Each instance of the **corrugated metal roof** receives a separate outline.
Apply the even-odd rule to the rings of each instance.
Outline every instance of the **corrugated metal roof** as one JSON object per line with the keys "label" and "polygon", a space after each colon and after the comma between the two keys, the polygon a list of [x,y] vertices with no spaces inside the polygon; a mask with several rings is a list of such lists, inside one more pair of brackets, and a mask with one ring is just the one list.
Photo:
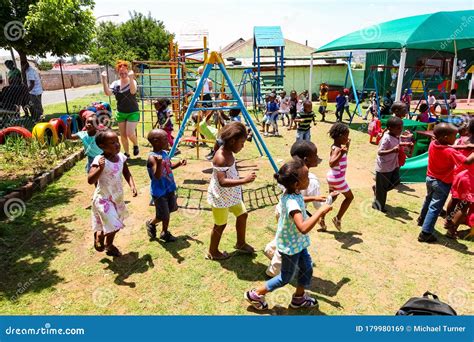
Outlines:
{"label": "corrugated metal roof", "polygon": [[284,38],[280,26],[254,26],[254,36],[255,46],[258,48],[276,47],[280,47],[285,46]]}

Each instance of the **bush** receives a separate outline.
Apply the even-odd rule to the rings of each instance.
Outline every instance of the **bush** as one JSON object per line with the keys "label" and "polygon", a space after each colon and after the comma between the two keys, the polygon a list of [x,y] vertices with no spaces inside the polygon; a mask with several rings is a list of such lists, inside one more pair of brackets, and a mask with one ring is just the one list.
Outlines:
{"label": "bush", "polygon": [[43,60],[38,63],[38,69],[42,71],[47,71],[52,69],[53,68],[53,64],[51,62],[44,60]]}

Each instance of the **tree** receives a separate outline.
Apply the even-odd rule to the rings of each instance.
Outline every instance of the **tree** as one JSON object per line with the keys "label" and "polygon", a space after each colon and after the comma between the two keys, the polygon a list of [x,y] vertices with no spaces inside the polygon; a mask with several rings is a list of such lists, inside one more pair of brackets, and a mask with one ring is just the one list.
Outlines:
{"label": "tree", "polygon": [[81,54],[88,51],[94,36],[95,19],[92,12],[95,4],[93,0],[0,0],[0,27],[4,29],[4,34],[0,36],[0,47],[5,48],[11,47],[17,51],[22,63],[27,61],[27,55],[37,55],[44,58],[47,53],[59,56]]}
{"label": "tree", "polygon": [[150,13],[146,16],[140,13],[134,12],[130,12],[130,19],[122,24],[115,24],[111,22],[106,22],[102,23],[97,27],[95,44],[92,45],[90,56],[96,63],[112,65],[119,59],[131,61],[134,60],[169,60],[169,43],[175,36],[167,31],[162,21],[157,20],[152,17]]}

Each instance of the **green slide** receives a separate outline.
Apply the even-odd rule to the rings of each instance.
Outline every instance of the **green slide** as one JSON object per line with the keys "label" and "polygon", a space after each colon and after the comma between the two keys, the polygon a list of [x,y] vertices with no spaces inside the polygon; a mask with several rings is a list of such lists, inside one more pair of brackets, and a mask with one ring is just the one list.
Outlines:
{"label": "green slide", "polygon": [[427,169],[428,163],[428,151],[422,154],[415,157],[409,158],[406,161],[405,165],[401,167],[400,172],[401,183],[424,183],[426,180]]}

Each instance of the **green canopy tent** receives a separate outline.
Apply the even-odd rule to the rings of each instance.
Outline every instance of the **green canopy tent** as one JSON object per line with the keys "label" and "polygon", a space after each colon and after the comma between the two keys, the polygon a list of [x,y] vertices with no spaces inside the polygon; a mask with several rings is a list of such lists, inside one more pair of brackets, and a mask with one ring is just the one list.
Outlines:
{"label": "green canopy tent", "polygon": [[407,49],[419,49],[449,52],[454,54],[453,73],[451,85],[453,87],[456,73],[457,59],[457,51],[474,47],[474,10],[465,10],[463,11],[439,12],[403,18],[390,21],[371,26],[345,35],[317,49],[314,53],[333,51],[350,50],[389,49],[401,49],[401,53],[396,90],[396,99],[400,100],[401,94]]}

